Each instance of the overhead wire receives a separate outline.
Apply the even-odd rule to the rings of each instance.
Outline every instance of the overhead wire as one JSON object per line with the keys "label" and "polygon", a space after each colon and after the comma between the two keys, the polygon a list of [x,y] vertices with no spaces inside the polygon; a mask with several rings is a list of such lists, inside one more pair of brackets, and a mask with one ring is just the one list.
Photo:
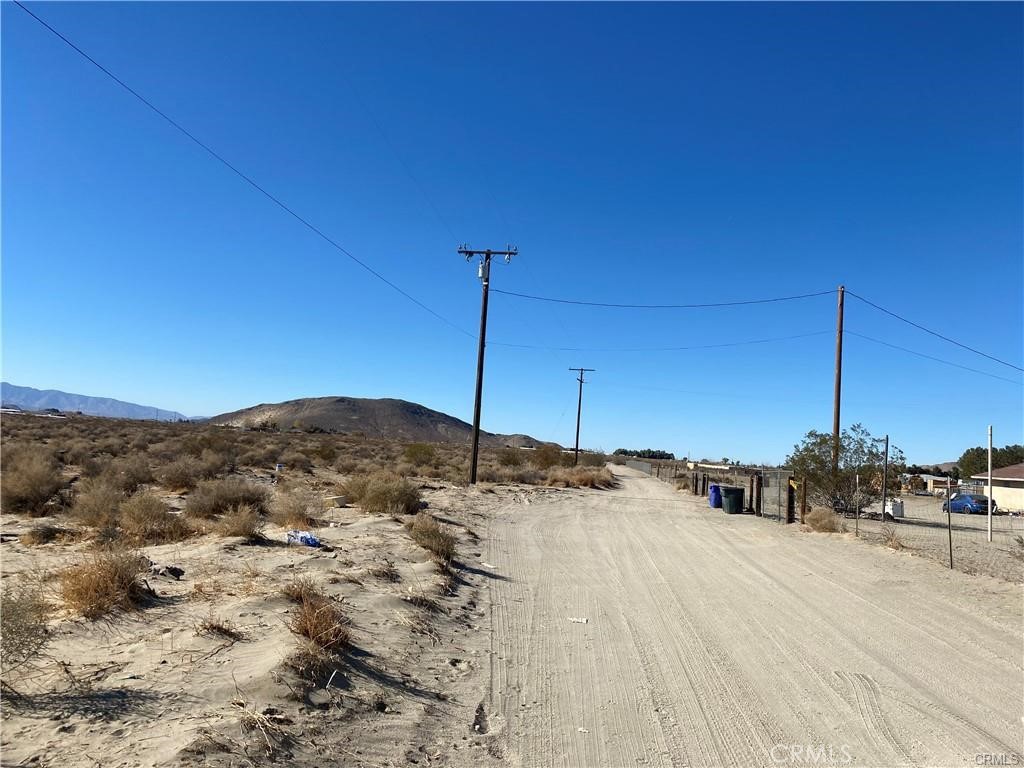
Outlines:
{"label": "overhead wire", "polygon": [[492,288],[490,292],[521,298],[538,301],[571,305],[627,309],[695,309],[764,304],[797,300],[832,294],[836,293],[836,289],[832,289],[810,293],[761,299],[699,303],[677,304],[626,304],[577,300],[540,296]]}
{"label": "overhead wire", "polygon": [[833,333],[831,330],[827,330],[794,335],[700,345],[664,347],[608,348],[560,347],[520,344],[501,342],[488,342],[488,346],[500,346],[510,348],[550,351],[609,353],[653,352],[687,351],[753,345],[818,336]]}
{"label": "overhead wire", "polygon": [[846,293],[876,309],[901,321],[938,338],[961,348],[1018,371],[1024,372],[1024,368],[991,355],[969,346],[908,319],[857,294],[847,288]]}
{"label": "overhead wire", "polygon": [[913,355],[947,365],[1003,381],[1020,386],[1024,386],[1022,382],[963,365],[919,352],[911,349],[900,346],[847,329],[844,333],[881,345]]}
{"label": "overhead wire", "polygon": [[440,321],[469,338],[476,339],[476,335],[464,329],[409,293],[352,253],[257,182],[200,139],[95,59],[66,36],[25,6],[20,0],[12,0],[16,5],[125,90],[252,187],[319,237],[374,277]]}

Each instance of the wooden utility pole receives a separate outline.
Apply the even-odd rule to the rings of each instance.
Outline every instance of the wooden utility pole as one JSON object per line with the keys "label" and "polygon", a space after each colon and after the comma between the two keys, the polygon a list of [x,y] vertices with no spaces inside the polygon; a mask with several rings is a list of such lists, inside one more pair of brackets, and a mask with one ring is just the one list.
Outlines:
{"label": "wooden utility pole", "polygon": [[838,479],[840,446],[840,417],[841,395],[844,304],[845,287],[841,285],[838,289],[836,347],[834,393],[833,434],[832,469],[833,483]]}
{"label": "wooden utility pole", "polygon": [[488,250],[472,250],[466,244],[458,248],[458,253],[465,256],[467,261],[476,256],[480,257],[478,275],[482,285],[482,298],[480,328],[478,340],[478,350],[473,423],[472,450],[469,484],[476,484],[477,478],[482,396],[489,290],[489,276],[492,255],[503,256],[507,264],[518,251],[514,246],[506,246],[506,251]]}
{"label": "wooden utility pole", "polygon": [[569,370],[579,372],[578,381],[579,385],[578,409],[577,414],[575,439],[574,460],[574,466],[578,466],[580,425],[581,417],[582,397],[584,378],[584,372],[592,372],[597,369],[577,368],[571,368],[570,366]]}
{"label": "wooden utility pole", "polygon": [[[882,519],[884,524],[885,519],[886,505],[888,498],[888,476],[889,454],[889,436],[885,435],[884,452],[883,477],[882,500]],[[895,522],[895,516],[892,521]]]}

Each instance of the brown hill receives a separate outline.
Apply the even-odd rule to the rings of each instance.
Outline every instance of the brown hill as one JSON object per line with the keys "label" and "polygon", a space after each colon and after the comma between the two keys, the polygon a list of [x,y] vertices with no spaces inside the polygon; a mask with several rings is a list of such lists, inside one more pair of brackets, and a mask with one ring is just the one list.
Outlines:
{"label": "brown hill", "polygon": [[[419,404],[397,399],[374,399],[343,397],[319,397],[298,399],[275,404],[262,404],[212,417],[209,423],[250,428],[270,425],[282,430],[296,429],[307,430],[316,429],[334,433],[362,433],[369,437],[402,441],[467,443],[471,440],[472,428],[470,424],[444,413],[433,410]],[[481,431],[481,442],[490,445],[536,445],[541,443],[528,435],[500,435]]]}

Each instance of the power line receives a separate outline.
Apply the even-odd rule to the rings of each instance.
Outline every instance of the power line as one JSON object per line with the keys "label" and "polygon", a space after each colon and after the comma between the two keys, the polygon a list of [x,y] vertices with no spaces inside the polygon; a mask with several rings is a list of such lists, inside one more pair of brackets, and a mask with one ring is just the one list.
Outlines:
{"label": "power line", "polygon": [[496,289],[491,289],[496,293],[538,301],[574,305],[610,308],[635,309],[691,309],[763,304],[796,300],[832,294],[836,293],[835,289],[811,293],[762,299],[706,303],[676,304],[631,304],[611,303],[575,300],[539,296]]}
{"label": "power line", "polygon": [[[832,330],[826,330],[802,334],[749,340],[700,345],[669,347],[623,348],[595,348],[555,347],[497,342],[489,342],[489,346],[500,346],[504,347],[545,351],[612,353],[659,352],[687,351],[753,345],[832,334]],[[493,287],[491,292],[498,292]]]}
{"label": "power line", "polygon": [[910,320],[875,303],[851,291],[846,291],[852,296],[874,308],[899,320],[931,335],[988,359],[1019,371],[1024,372],[1024,368],[993,356],[950,338]]}
{"label": "power line", "polygon": [[922,353],[862,334],[847,329],[844,333],[881,345],[940,363],[1017,385],[1022,386],[1021,382],[984,371],[966,366]]}
{"label": "power line", "polygon": [[470,338],[476,338],[473,334],[465,330],[420,301],[350,252],[239,169],[104,66],[64,35],[30,10],[18,0],[12,0],[15,4],[44,27],[155,113],[260,193],[311,231],[370,274],[416,305],[447,325]]}

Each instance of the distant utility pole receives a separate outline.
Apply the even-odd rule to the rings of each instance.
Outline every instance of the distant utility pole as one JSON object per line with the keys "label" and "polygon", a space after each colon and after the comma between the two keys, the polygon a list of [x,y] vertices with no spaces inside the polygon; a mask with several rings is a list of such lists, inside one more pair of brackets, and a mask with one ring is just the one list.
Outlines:
{"label": "distant utility pole", "polygon": [[571,368],[570,366],[569,370],[579,372],[578,383],[579,381],[579,394],[576,427],[575,447],[574,456],[574,466],[578,466],[580,425],[582,401],[582,395],[584,380],[584,372],[593,372],[597,369],[577,368]]}
{"label": "distant utility pole", "polygon": [[840,434],[840,416],[842,369],[843,328],[844,314],[844,298],[845,290],[844,286],[839,285],[838,293],[836,348],[834,393],[833,436],[832,465],[833,481],[838,479],[840,446],[841,439]]}
{"label": "distant utility pole", "polygon": [[475,485],[477,478],[483,377],[489,290],[489,276],[492,255],[503,256],[507,264],[519,251],[513,246],[506,246],[506,250],[500,251],[487,249],[483,250],[473,250],[467,245],[463,245],[458,248],[458,253],[465,256],[467,261],[475,256],[479,257],[478,276],[482,284],[482,299],[480,329],[478,340],[478,351],[474,409],[471,465],[469,483]]}

